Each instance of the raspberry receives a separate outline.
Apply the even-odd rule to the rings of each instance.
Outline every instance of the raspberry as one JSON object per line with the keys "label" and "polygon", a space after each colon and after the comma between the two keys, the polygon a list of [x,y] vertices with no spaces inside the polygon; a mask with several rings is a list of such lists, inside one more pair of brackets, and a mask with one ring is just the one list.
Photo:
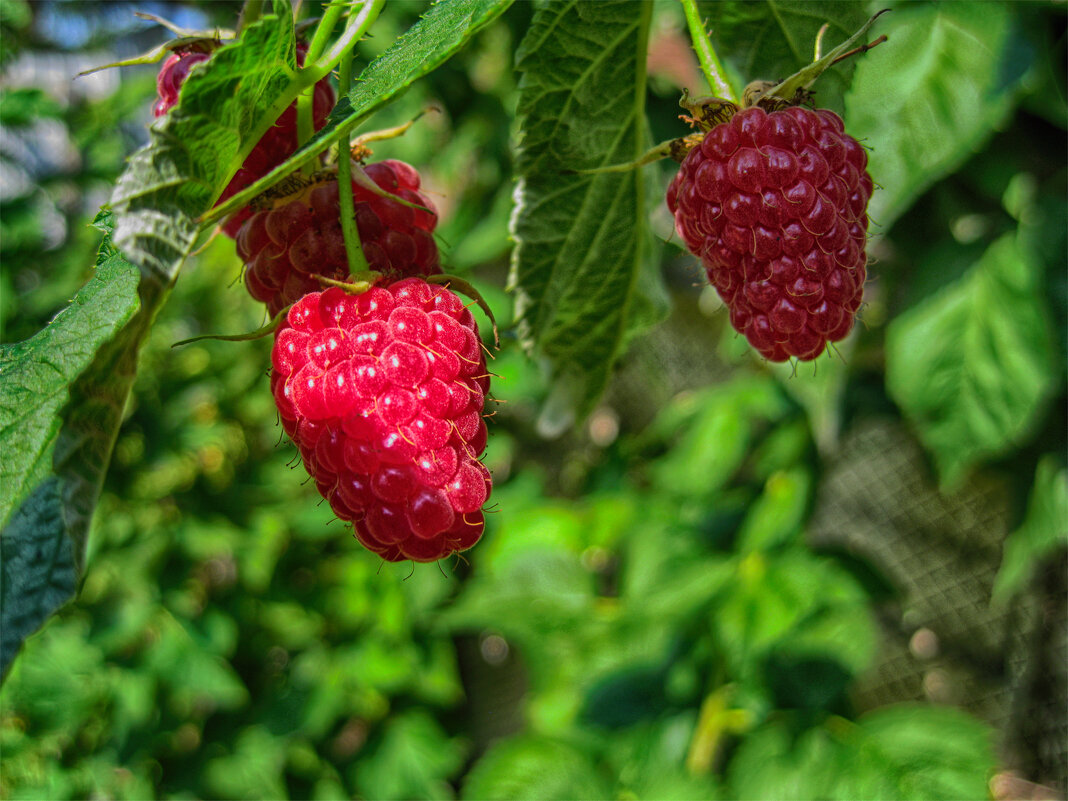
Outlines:
{"label": "raspberry", "polygon": [[162,116],[177,103],[180,87],[188,75],[190,69],[194,64],[202,62],[210,58],[210,54],[196,51],[175,52],[167,58],[157,77],[157,88],[158,98],[153,107],[153,113],[156,118]]}
{"label": "raspberry", "polygon": [[[220,196],[218,205],[252,184],[282,162],[297,149],[297,108],[294,102],[283,113],[256,145]],[[173,54],[166,60],[157,78],[158,99],[152,110],[156,117],[164,115],[177,101],[180,88],[192,66],[211,57],[208,53],[189,51]],[[325,77],[316,84],[313,97],[313,124],[316,131],[322,127],[335,103],[335,94]],[[222,231],[232,238],[236,236],[242,225],[252,214],[252,209],[245,207],[229,216],[222,226]],[[301,44],[297,46],[297,64],[302,64],[308,46]]]}
{"label": "raspberry", "polygon": [[474,546],[485,528],[482,507],[491,491],[491,475],[479,460],[487,441],[487,430],[482,415],[489,380],[475,321],[458,296],[445,288],[414,277],[373,287],[362,295],[351,295],[336,287],[306,295],[290,308],[286,323],[276,332],[271,385],[283,427],[298,447],[306,469],[339,518],[353,522],[356,539],[388,561],[433,561]]}
{"label": "raspberry", "polygon": [[717,125],[688,153],[666,194],[677,230],[690,251],[701,258],[708,277],[729,309],[731,324],[767,359],[781,362],[793,357],[808,361],[822,354],[827,342],[839,341],[849,333],[862,300],[866,269],[867,204],[873,188],[863,147],[845,132],[842,121],[834,112],[793,107],[769,113],[756,106],[737,112],[729,122]]}
{"label": "raspberry", "polygon": [[[349,273],[340,221],[338,183],[335,178],[306,187],[298,197],[274,209],[257,212],[241,228],[236,241],[238,254],[246,265],[245,281],[251,296],[266,303],[272,316],[304,295],[321,288],[313,273],[342,281]],[[437,213],[412,208],[352,183],[356,224],[369,268],[396,278],[440,274],[438,249],[431,233],[437,223]],[[431,201],[418,191],[421,182],[415,169],[401,161],[386,160],[368,165],[364,171],[379,187],[417,205],[433,209]]]}

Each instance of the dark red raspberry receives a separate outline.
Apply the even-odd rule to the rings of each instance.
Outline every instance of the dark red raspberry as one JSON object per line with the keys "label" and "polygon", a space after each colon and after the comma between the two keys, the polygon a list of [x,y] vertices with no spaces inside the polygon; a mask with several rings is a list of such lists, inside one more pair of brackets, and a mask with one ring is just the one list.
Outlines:
{"label": "dark red raspberry", "polygon": [[[297,108],[294,102],[283,113],[256,145],[220,196],[217,204],[225,201],[258,180],[284,161],[297,149]],[[177,101],[180,88],[193,65],[211,58],[210,54],[199,52],[179,52],[171,55],[165,62],[157,78],[158,99],[152,110],[156,117],[164,115]],[[313,124],[316,131],[323,126],[335,103],[335,94],[326,77],[316,84],[313,97]],[[223,232],[233,238],[253,212],[250,208],[245,207],[228,217],[222,226]],[[297,64],[302,64],[308,46],[301,44],[297,46]]]}
{"label": "dark red raspberry", "polygon": [[171,107],[177,103],[180,87],[185,80],[191,67],[210,58],[210,54],[201,52],[188,51],[174,53],[167,58],[159,72],[157,79],[157,88],[158,98],[153,107],[154,117],[164,116]]}
{"label": "dark red raspberry", "polygon": [[433,561],[474,546],[485,528],[482,507],[491,491],[491,475],[479,460],[487,442],[487,430],[482,415],[489,383],[485,360],[474,319],[459,297],[445,287],[412,278],[377,286],[358,296],[337,288],[306,295],[290,308],[286,322],[276,333],[271,384],[283,427],[298,447],[307,470],[338,517],[353,522],[355,536],[365,546],[389,561]]}
{"label": "dark red raspberry", "polygon": [[737,112],[730,121],[716,126],[686,156],[666,195],[678,231],[690,251],[701,258],[709,279],[729,309],[731,323],[767,360],[784,361],[791,357],[807,360],[819,357],[828,342],[839,341],[849,333],[862,300],[866,272],[867,204],[873,189],[864,148],[844,131],[843,122],[834,112],[793,107],[768,113],[757,106]]}
{"label": "dark red raspberry", "polygon": [[[304,188],[297,197],[272,210],[256,212],[244,225],[237,236],[237,252],[246,265],[245,282],[252,297],[266,303],[272,316],[301,297],[321,287],[314,274],[343,281],[349,273],[340,220],[338,185],[336,177]],[[352,184],[356,224],[369,268],[397,278],[441,273],[438,249],[432,235],[437,219],[436,212],[416,209]],[[402,162],[387,160],[367,165],[365,171],[379,187],[405,200],[432,210],[434,204],[419,191],[420,179],[416,169]]]}

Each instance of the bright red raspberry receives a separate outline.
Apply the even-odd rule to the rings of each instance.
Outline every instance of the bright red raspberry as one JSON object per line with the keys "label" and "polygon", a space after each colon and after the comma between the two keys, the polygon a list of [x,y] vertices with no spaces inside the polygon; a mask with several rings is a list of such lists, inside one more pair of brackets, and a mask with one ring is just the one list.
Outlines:
{"label": "bright red raspberry", "polygon": [[486,446],[487,429],[482,416],[489,379],[475,320],[460,298],[448,289],[414,277],[373,287],[364,294],[352,295],[339,288],[308,294],[290,308],[286,322],[276,333],[271,384],[283,427],[298,447],[307,470],[339,518],[353,522],[356,539],[388,561],[433,561],[472,547],[484,529],[483,507],[492,487],[490,472],[478,461]]}
{"label": "bright red raspberry", "polygon": [[688,153],[667,192],[667,203],[687,248],[701,258],[709,279],[729,309],[731,324],[767,359],[781,362],[793,357],[807,361],[821,355],[827,343],[841,340],[849,333],[862,300],[866,272],[867,204],[873,189],[864,148],[844,131],[843,122],[834,112],[793,107],[768,113],[756,106],[737,112],[730,121],[716,126]]}
{"label": "bright red raspberry", "polygon": [[[297,108],[294,102],[283,113],[256,145],[220,196],[217,205],[254,183],[288,158],[297,148]],[[210,54],[190,51],[172,54],[164,63],[157,78],[158,99],[153,108],[156,118],[165,114],[177,103],[180,88],[192,66],[210,58]],[[335,93],[326,77],[315,85],[313,100],[313,124],[316,131],[323,126],[335,103]],[[236,236],[242,225],[252,215],[252,210],[246,206],[228,217],[222,226],[222,231],[232,238]],[[301,44],[297,46],[297,64],[302,64],[308,46]]]}
{"label": "bright red raspberry", "polygon": [[[246,265],[245,284],[253,298],[266,303],[272,316],[301,297],[321,287],[314,274],[342,281],[349,273],[340,220],[338,184],[335,178],[308,186],[295,198],[272,210],[257,212],[243,225],[237,237],[237,252]],[[438,218],[431,201],[419,191],[420,179],[416,169],[400,161],[386,160],[365,166],[366,173],[381,188],[402,199],[430,210],[416,209],[352,184],[356,223],[362,248],[370,268],[396,278],[440,274],[439,252],[432,233]]]}

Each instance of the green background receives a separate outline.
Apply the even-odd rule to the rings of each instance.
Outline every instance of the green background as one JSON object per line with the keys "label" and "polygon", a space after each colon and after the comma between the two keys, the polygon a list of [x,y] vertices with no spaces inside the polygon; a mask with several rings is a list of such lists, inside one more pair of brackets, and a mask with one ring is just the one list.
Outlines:
{"label": "green background", "polygon": [[[320,499],[277,423],[268,386],[269,340],[170,345],[200,333],[250,331],[263,323],[262,309],[244,294],[232,242],[221,236],[188,263],[150,333],[92,527],[80,595],[26,642],[0,693],[0,795],[12,798],[975,798],[1006,793],[1007,772],[1065,793],[1065,255],[1066,181],[1063,5],[905,4],[879,23],[891,39],[827,81],[816,99],[844,114],[848,129],[869,147],[875,182],[869,287],[856,334],[817,363],[771,367],[754,357],[677,238],[660,199],[674,165],[644,168],[651,199],[645,210],[671,314],[629,343],[587,416],[570,426],[561,410],[560,365],[523,354],[507,293],[519,97],[515,55],[537,7],[518,2],[453,58],[372,119],[372,128],[399,124],[433,101],[441,109],[374,153],[416,164],[440,212],[443,261],[483,291],[505,334],[492,366],[497,405],[486,461],[495,478],[485,539],[464,557],[433,565],[385,565],[361,548]],[[4,191],[0,204],[0,307],[3,343],[23,342],[44,326],[91,276],[100,233],[88,225],[134,150],[146,141],[156,69],[134,67],[70,81],[79,70],[151,48],[167,34],[131,15],[142,4],[7,2],[0,6]],[[807,58],[784,32],[810,43],[822,17],[865,20],[863,4],[721,3],[703,7],[732,76],[779,77]],[[680,136],[678,88],[695,78],[677,5],[653,4],[646,114],[653,141]],[[361,55],[380,53],[425,10],[421,3],[389,4]],[[148,6],[185,24],[233,25],[236,4]]]}

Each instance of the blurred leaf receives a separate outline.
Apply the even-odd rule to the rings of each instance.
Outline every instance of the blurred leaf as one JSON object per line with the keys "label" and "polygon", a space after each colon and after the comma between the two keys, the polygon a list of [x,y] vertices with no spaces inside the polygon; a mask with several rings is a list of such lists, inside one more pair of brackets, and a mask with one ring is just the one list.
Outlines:
{"label": "blurred leaf", "polygon": [[887,387],[933,455],[944,487],[955,487],[975,463],[1022,443],[1040,412],[1055,380],[1049,323],[1038,285],[1041,268],[1021,237],[1008,234],[994,243],[965,277],[901,315],[890,324],[887,334]]}
{"label": "blurred leaf", "polygon": [[30,5],[26,0],[7,0],[0,4],[0,68],[5,68],[10,61],[22,48],[28,38],[26,30],[33,24],[33,14]]}
{"label": "blurred leaf", "polygon": [[613,729],[631,726],[640,721],[656,717],[662,714],[667,703],[665,688],[667,671],[664,665],[650,666],[636,666],[612,673],[599,680],[588,691],[580,717],[584,723]]}
{"label": "blurred leaf", "polygon": [[767,479],[777,472],[789,469],[800,463],[804,463],[811,458],[809,454],[812,442],[808,422],[800,417],[791,422],[783,421],[771,429],[752,453],[750,463],[753,476],[759,479]]}
{"label": "blurred leaf", "polygon": [[55,118],[61,114],[61,108],[57,101],[38,88],[23,88],[19,89],[0,89],[0,124],[13,127],[26,126],[43,117]]}
{"label": "blurred leaf", "polygon": [[1059,467],[1055,456],[1050,455],[1043,458],[1038,464],[1032,489],[1026,518],[1021,526],[1006,538],[1001,566],[995,580],[992,597],[995,602],[1003,602],[1021,590],[1033,575],[1036,565],[1051,554],[1068,544],[1068,470]]}
{"label": "blurred leaf", "polygon": [[[846,0],[767,0],[760,2],[733,0],[727,2],[703,0],[699,8],[718,55],[734,71],[734,88],[740,93],[749,82],[756,80],[781,81],[814,61],[814,49],[817,33],[823,24],[829,24],[822,49],[826,53],[851,36],[866,22],[869,16],[864,5]],[[840,100],[847,76],[853,65],[848,61],[825,72],[816,86],[821,107],[834,107]],[[705,93],[705,87],[689,87],[699,94]]]}
{"label": "blurred leaf", "polygon": [[660,621],[668,619],[681,621],[701,612],[733,577],[734,563],[726,556],[709,552],[684,530],[667,523],[678,508],[670,502],[659,502],[647,496],[645,506],[646,518],[628,531],[623,543],[623,569],[619,581],[619,593],[628,614],[648,625],[650,632],[660,632]]}
{"label": "blurred leaf", "polygon": [[146,655],[146,663],[161,680],[169,685],[176,697],[188,703],[210,708],[235,709],[247,703],[249,695],[247,689],[228,662],[212,653],[190,635],[180,622],[166,612],[161,612],[150,630],[156,639]]}
{"label": "blurred leaf", "polygon": [[867,211],[872,220],[886,231],[928,186],[962,165],[1003,120],[1011,109],[1016,85],[1003,86],[999,79],[1012,16],[1003,3],[961,2],[949,4],[908,4],[897,6],[879,27],[890,39],[860,58],[846,101],[846,129],[869,149],[869,171],[879,190],[874,193]]}
{"label": "blurred leaf", "polygon": [[612,365],[640,316],[647,322],[663,313],[664,303],[659,286],[651,290],[658,296],[639,295],[639,277],[653,258],[652,241],[648,234],[645,184],[641,170],[588,175],[572,172],[635,160],[645,150],[647,139],[644,112],[647,37],[652,5],[626,2],[552,2],[539,6],[516,57],[521,77],[518,113],[522,134],[517,160],[518,183],[512,233],[516,241],[509,284],[517,292],[516,309],[525,346],[550,360],[555,391],[543,416],[555,432],[589,411],[606,386]]}
{"label": "blurred leaf", "polygon": [[455,797],[447,780],[462,767],[464,756],[463,749],[443,731],[437,722],[425,712],[415,711],[397,716],[388,722],[381,742],[362,758],[356,771],[356,787],[363,797],[393,801],[416,798],[438,801]]}
{"label": "blurred leaf", "polygon": [[603,799],[612,797],[611,787],[600,774],[590,756],[577,748],[563,742],[526,735],[495,743],[479,760],[467,775],[461,797],[473,801],[579,801],[585,799]]}
{"label": "blurred leaf", "polygon": [[128,330],[137,327],[137,317],[108,345],[137,310],[137,271],[120,257],[103,262],[72,304],[37,335],[22,343],[0,346],[0,447],[5,455],[0,473],[0,524],[2,528],[2,636],[0,640],[0,670],[5,674],[24,639],[73,594],[84,554],[84,540],[130,385],[123,374],[109,374],[107,354],[123,350]]}
{"label": "blurred leaf", "polygon": [[658,489],[673,495],[689,495],[701,498],[709,497],[728,482],[746,457],[755,427],[761,422],[779,419],[789,407],[774,382],[764,379],[734,379],[728,383],[696,394],[682,396],[661,412],[643,439],[668,438],[675,441],[670,451],[648,466]]}
{"label": "blurred leaf", "polygon": [[832,352],[811,365],[771,364],[771,369],[787,393],[797,401],[805,410],[812,429],[812,433],[821,453],[832,453],[836,447],[841,423],[841,404],[849,374],[848,361],[853,351],[856,340],[854,336],[834,345],[841,357]]}
{"label": "blurred leaf", "polygon": [[867,597],[852,577],[829,559],[816,557],[798,545],[787,550],[769,553],[753,552],[738,562],[733,586],[727,585],[711,613],[712,625],[720,647],[738,677],[750,677],[755,666],[776,648],[810,657],[844,658],[844,665],[855,672],[865,667],[874,653],[876,635],[867,605]]}
{"label": "blurred leaf", "polygon": [[895,797],[917,801],[987,797],[989,779],[995,768],[991,729],[984,723],[957,708],[904,704],[878,710],[862,717],[859,723],[863,736],[863,761],[854,756],[847,757],[847,765],[861,765],[866,770],[857,772],[852,793],[843,793],[844,797],[858,798],[882,795],[889,784]]}
{"label": "blurred leaf", "polygon": [[696,775],[685,768],[686,758],[694,733],[694,712],[689,711],[653,722],[617,732],[605,744],[606,760],[618,782],[615,798],[633,798],[651,801],[691,801],[719,798],[720,794],[711,776],[706,773]]}
{"label": "blurred leaf", "polygon": [[948,801],[955,799],[988,797],[987,782],[994,765],[988,726],[953,708],[911,705],[880,709],[855,724],[833,717],[825,725],[795,735],[787,724],[778,720],[746,736],[727,768],[733,798],[785,801],[819,798],[855,801],[859,799],[900,799],[904,801]]}
{"label": "blurred leaf", "polygon": [[807,509],[811,485],[811,476],[805,468],[795,468],[788,471],[777,472],[768,478],[763,492],[749,511],[739,533],[739,549],[741,553],[768,548],[796,539]]}
{"label": "blurred leaf", "polygon": [[846,688],[855,676],[829,649],[826,655],[797,654],[784,649],[776,649],[769,657],[764,668],[764,676],[776,708],[784,709],[801,708],[816,711],[832,710],[839,706],[845,695]]}
{"label": "blurred leaf", "polygon": [[237,739],[230,754],[212,759],[206,765],[204,780],[212,795],[221,798],[248,798],[279,799],[288,797],[283,773],[285,765],[284,740],[274,737],[262,726],[253,726],[244,730]]}
{"label": "blurred leaf", "polygon": [[241,164],[236,160],[240,149],[247,149],[257,127],[262,130],[270,106],[286,94],[297,95],[295,49],[292,8],[285,0],[272,0],[269,12],[243,30],[240,39],[217,50],[208,61],[194,66],[183,84],[179,103],[150,127],[150,143],[134,153],[114,190],[112,200],[116,218],[115,243],[129,259],[164,287],[172,284],[184,259],[191,251],[200,228],[195,218],[205,212]]}

